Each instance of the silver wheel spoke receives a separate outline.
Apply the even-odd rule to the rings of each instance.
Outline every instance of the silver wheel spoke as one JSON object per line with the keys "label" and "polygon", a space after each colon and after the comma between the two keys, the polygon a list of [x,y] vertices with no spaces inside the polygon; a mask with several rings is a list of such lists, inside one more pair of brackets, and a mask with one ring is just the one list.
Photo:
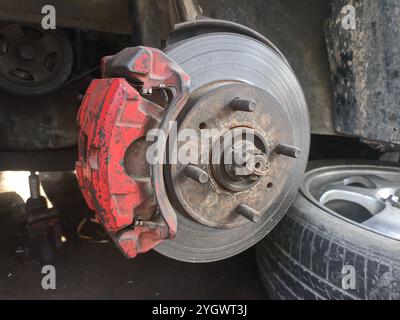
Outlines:
{"label": "silver wheel spoke", "polygon": [[362,176],[375,185],[375,187],[374,191],[377,199],[380,200],[386,200],[396,192],[400,187],[400,183],[398,182],[393,182],[382,177],[380,177],[376,175],[369,175],[365,176]]}
{"label": "silver wheel spoke", "polygon": [[320,198],[320,202],[324,205],[331,201],[338,200],[342,200],[355,203],[360,205],[366,209],[372,214],[376,214],[383,210],[385,206],[384,202],[379,200],[376,196],[376,189],[368,189],[360,187],[348,186],[342,185],[331,185],[327,187],[327,191],[324,192]]}
{"label": "silver wheel spoke", "polygon": [[370,189],[374,189],[377,188],[377,184],[372,181],[374,180],[369,177],[371,176],[362,175],[364,176],[354,176],[344,179],[343,182],[344,185],[349,186],[356,184],[362,185],[366,188]]}
{"label": "silver wheel spoke", "polygon": [[366,165],[339,165],[323,167],[310,171],[306,174],[301,191],[308,199],[327,212],[339,216],[360,226],[393,239],[400,240],[400,168],[394,167]]}
{"label": "silver wheel spoke", "polygon": [[378,231],[391,237],[400,240],[400,209],[394,207],[388,204],[386,208],[382,211],[366,221],[361,224],[366,227]]}
{"label": "silver wheel spoke", "polygon": [[366,175],[362,176],[356,176],[366,180],[373,184],[375,187],[375,189],[379,189],[383,188],[392,187],[394,186],[394,183],[382,177],[380,177],[376,175]]}

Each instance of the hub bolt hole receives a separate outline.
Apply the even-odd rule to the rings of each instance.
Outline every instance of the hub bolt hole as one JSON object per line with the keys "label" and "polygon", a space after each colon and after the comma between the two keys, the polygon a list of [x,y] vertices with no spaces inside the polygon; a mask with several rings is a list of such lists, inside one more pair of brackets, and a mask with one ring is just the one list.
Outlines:
{"label": "hub bolt hole", "polygon": [[199,124],[199,129],[202,130],[207,129],[207,124],[203,122]]}

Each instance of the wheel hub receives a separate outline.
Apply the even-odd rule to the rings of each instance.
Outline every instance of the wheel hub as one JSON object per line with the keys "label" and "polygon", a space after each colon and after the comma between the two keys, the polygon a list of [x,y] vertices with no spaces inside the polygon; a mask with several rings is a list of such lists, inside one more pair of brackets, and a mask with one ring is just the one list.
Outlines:
{"label": "wheel hub", "polygon": [[[188,103],[183,114],[178,119],[178,132],[192,132],[201,139],[195,157],[190,157],[191,163],[204,172],[209,178],[206,183],[199,183],[196,179],[192,179],[185,174],[188,163],[182,161],[170,166],[169,191],[174,200],[174,204],[181,213],[206,226],[218,228],[237,228],[252,221],[236,211],[239,205],[245,205],[253,209],[260,216],[264,214],[271,203],[275,201],[283,187],[284,173],[288,171],[293,159],[275,156],[272,152],[280,142],[292,143],[293,139],[290,123],[283,109],[273,97],[263,90],[248,84],[228,83],[214,88],[200,89]],[[235,104],[239,99],[245,104],[255,105],[254,110],[237,109]],[[188,140],[178,139],[176,150],[184,150]]]}
{"label": "wheel hub", "polygon": [[[241,35],[220,33],[201,36],[176,44],[165,52],[167,56],[154,49],[141,47],[126,49],[114,56],[103,60],[103,80],[98,80],[89,88],[80,111],[80,160],[77,166],[78,177],[86,199],[122,251],[129,257],[133,257],[152,248],[170,257],[185,261],[200,262],[220,260],[245,250],[265,236],[281,218],[296,194],[306,163],[309,144],[309,123],[305,101],[299,85],[286,61],[275,50],[258,41]],[[149,162],[148,154],[153,150],[150,140],[159,146],[155,162]],[[186,88],[189,78],[186,73],[190,76],[191,86]],[[159,129],[154,136],[153,129]]]}

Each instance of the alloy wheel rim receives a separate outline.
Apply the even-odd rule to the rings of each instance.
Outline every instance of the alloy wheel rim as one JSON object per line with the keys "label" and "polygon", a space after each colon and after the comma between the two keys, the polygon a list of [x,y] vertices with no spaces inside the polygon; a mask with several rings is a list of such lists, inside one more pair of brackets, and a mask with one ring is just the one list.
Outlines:
{"label": "alloy wheel rim", "polygon": [[323,167],[309,171],[305,176],[301,191],[306,198],[328,213],[345,220],[353,224],[365,229],[392,239],[400,240],[400,168],[380,166],[364,165],[341,165],[335,166]]}

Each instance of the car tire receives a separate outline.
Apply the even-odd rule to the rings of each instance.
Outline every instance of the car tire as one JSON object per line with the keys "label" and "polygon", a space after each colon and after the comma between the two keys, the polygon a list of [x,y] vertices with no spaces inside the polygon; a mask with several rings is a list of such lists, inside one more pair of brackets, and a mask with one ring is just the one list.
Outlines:
{"label": "car tire", "polygon": [[[367,299],[400,300],[400,241],[364,228],[358,224],[329,213],[321,208],[300,192],[280,224],[262,241],[257,246],[257,257],[260,276],[268,294],[271,299],[297,300],[313,300],[317,299],[342,300],[362,300]],[[351,162],[334,162],[310,162],[309,170],[326,166],[347,165]],[[367,162],[367,164],[380,167],[391,168],[400,173],[400,165],[395,163]],[[348,280],[349,271],[348,266],[352,266],[355,278],[352,289],[342,282]]]}

